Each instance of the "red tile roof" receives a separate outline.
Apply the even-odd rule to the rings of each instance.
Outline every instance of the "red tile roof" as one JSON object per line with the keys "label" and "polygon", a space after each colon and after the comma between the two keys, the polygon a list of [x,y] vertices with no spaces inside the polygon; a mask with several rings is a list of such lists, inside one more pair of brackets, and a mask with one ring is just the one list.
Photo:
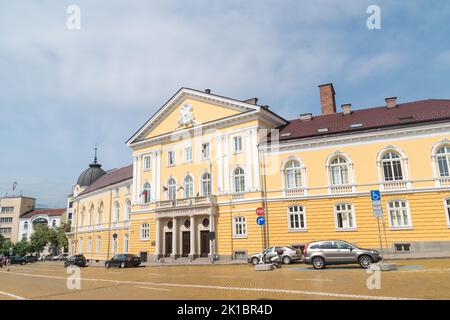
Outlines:
{"label": "red tile roof", "polygon": [[127,180],[132,178],[133,174],[133,165],[128,166],[117,169],[114,169],[109,171],[98,179],[84,190],[80,195],[83,195],[105,187]]}
{"label": "red tile roof", "polygon": [[[303,138],[321,136],[365,130],[385,127],[402,126],[422,123],[425,122],[435,122],[439,121],[450,120],[450,100],[445,100],[432,99],[399,104],[396,107],[388,108],[386,106],[356,110],[353,110],[351,114],[345,116],[342,112],[326,115],[313,116],[311,120],[305,120],[295,119],[290,121],[287,125],[280,127],[280,141],[299,139]],[[362,126],[352,128],[350,125],[361,124]],[[325,132],[318,132],[319,129],[325,129],[329,130]]]}
{"label": "red tile roof", "polygon": [[30,218],[36,215],[43,214],[49,216],[60,216],[66,213],[66,209],[64,208],[62,209],[35,209],[26,213],[19,218]]}

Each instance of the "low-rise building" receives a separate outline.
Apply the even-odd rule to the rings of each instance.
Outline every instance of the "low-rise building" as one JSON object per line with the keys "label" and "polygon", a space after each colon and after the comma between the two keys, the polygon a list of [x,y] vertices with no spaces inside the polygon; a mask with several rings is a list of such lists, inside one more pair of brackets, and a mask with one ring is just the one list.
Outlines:
{"label": "low-rise building", "polygon": [[36,225],[43,224],[48,225],[49,228],[57,228],[61,226],[64,221],[66,221],[66,209],[64,208],[62,209],[35,209],[28,212],[21,216],[19,226],[19,234],[18,241],[23,240],[29,240],[33,232]]}
{"label": "low-rise building", "polygon": [[6,196],[0,199],[0,234],[7,240],[9,240],[14,243],[19,240],[19,222],[21,217],[26,213],[33,209],[36,203],[36,199],[28,197],[18,196]]}

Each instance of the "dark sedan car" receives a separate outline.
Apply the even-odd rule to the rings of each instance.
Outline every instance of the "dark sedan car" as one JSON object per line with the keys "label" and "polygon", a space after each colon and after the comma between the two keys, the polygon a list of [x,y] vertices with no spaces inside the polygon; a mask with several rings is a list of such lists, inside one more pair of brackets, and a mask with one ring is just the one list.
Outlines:
{"label": "dark sedan car", "polygon": [[13,264],[18,264],[23,265],[27,263],[27,261],[25,257],[15,256],[11,256],[10,259],[11,266]]}
{"label": "dark sedan car", "polygon": [[122,268],[129,267],[138,267],[141,263],[141,259],[135,255],[131,254],[120,254],[113,256],[109,261],[108,259],[105,263],[105,268],[116,267]]}
{"label": "dark sedan car", "polygon": [[87,263],[86,259],[83,254],[78,254],[68,258],[68,259],[64,261],[64,267],[72,266],[72,265],[80,267],[85,267]]}
{"label": "dark sedan car", "polygon": [[27,255],[29,256],[25,256],[24,258],[27,262],[28,263],[33,263],[38,261],[38,260],[37,256],[33,255]]}

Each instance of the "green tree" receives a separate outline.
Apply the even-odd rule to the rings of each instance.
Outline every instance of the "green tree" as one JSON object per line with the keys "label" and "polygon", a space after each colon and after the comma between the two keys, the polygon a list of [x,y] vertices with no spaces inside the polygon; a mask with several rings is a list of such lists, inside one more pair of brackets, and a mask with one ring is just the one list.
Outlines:
{"label": "green tree", "polygon": [[34,226],[34,230],[31,236],[30,241],[30,245],[33,252],[42,252],[45,248],[45,247],[51,243],[52,238],[51,233],[51,229],[45,224],[39,224]]}
{"label": "green tree", "polygon": [[[61,226],[56,229],[57,235],[58,248],[63,248],[67,249],[68,245],[68,240],[66,236],[66,232],[67,228],[68,228],[66,224],[62,224]],[[69,231],[70,229],[70,224],[69,226]]]}
{"label": "green tree", "polygon": [[9,249],[14,246],[10,240],[4,240],[1,246],[0,247],[0,253],[4,255],[8,255],[9,253]]}
{"label": "green tree", "polygon": [[27,240],[21,240],[13,245],[14,254],[16,255],[23,256],[31,252],[31,247]]}

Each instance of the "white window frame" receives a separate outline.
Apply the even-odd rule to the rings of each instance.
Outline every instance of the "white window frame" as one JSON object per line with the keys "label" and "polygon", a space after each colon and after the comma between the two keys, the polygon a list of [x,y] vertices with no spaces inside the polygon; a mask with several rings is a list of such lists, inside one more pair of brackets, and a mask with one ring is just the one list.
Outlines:
{"label": "white window frame", "polygon": [[101,253],[101,236],[97,236],[96,239],[96,253],[99,254]]}
{"label": "white window frame", "polygon": [[143,157],[144,169],[144,171],[150,171],[151,169],[151,156],[149,155],[147,155]]}
{"label": "white window frame", "polygon": [[[334,215],[336,231],[356,231],[357,229],[356,217],[355,208],[353,204],[344,202],[342,203],[336,203],[334,206]],[[344,226],[344,219],[343,222],[343,227],[339,227],[339,223],[338,214],[347,214],[347,221],[349,221],[350,220],[348,214],[351,214],[351,218],[353,226]],[[345,210],[338,210],[338,206],[346,206]],[[346,207],[350,205],[350,210]]]}
{"label": "white window frame", "polygon": [[[341,186],[346,186],[351,184],[350,164],[346,158],[342,156],[336,156],[331,160],[329,168],[330,184],[332,187]],[[334,171],[336,168],[340,181],[341,179],[340,183],[338,183],[334,180],[335,174],[334,176]],[[346,175],[343,174],[344,171],[346,171]],[[334,163],[335,161],[339,161],[338,163]],[[344,183],[344,176],[346,180]]]}
{"label": "white window frame", "polygon": [[184,148],[184,163],[189,163],[193,162],[193,153],[192,146],[188,146]]}
{"label": "white window frame", "polygon": [[[144,204],[148,204],[152,202],[151,188],[151,184],[148,182],[146,182],[143,187],[142,200],[142,201]],[[147,189],[147,196],[145,196],[144,192],[146,191]]]}
{"label": "white window frame", "polygon": [[124,234],[123,245],[123,253],[129,253],[129,236],[128,234]]}
{"label": "white window frame", "polygon": [[450,229],[450,197],[446,198],[445,197],[444,202],[445,215],[446,217],[447,225]]}
{"label": "white window frame", "polygon": [[[167,184],[166,199],[169,200],[176,200],[177,198],[177,183],[175,179],[175,178],[172,177],[167,180]],[[172,181],[175,183],[173,185],[169,185],[169,182]],[[170,195],[173,190],[173,194],[174,196],[172,199]],[[173,189],[171,192],[171,188],[173,187]]]}
{"label": "white window frame", "polygon": [[[307,231],[306,215],[305,208],[303,205],[298,205],[294,204],[296,205],[290,205],[287,209],[287,213],[288,231],[291,232],[296,232]],[[299,227],[292,227],[292,220],[293,216],[298,216],[298,221]],[[298,208],[302,209],[295,212],[294,212],[293,208]],[[303,228],[301,225],[301,217],[303,217]]]}
{"label": "white window frame", "polygon": [[[185,198],[189,198],[194,197],[194,178],[192,177],[193,176],[189,174],[185,176],[183,180],[184,196]],[[190,189],[190,194],[188,194],[188,189]],[[186,181],[190,178],[190,182]]]}
{"label": "white window frame", "polygon": [[[201,158],[202,160],[206,160],[210,159],[211,150],[210,147],[210,142],[205,142],[201,144]],[[208,154],[205,154],[204,150],[208,151],[206,153]],[[206,147],[205,149],[203,148]]]}
{"label": "white window frame", "polygon": [[[445,144],[438,147],[435,155],[436,159],[435,161],[437,177],[443,179],[445,179],[450,178],[450,151],[448,153],[447,150],[448,149],[450,150],[450,146]],[[439,164],[439,158],[442,158],[440,157],[445,158],[447,169],[447,175],[441,175],[441,172]],[[439,154],[439,151],[444,148],[445,152],[443,154]]]}
{"label": "white window frame", "polygon": [[[201,197],[202,196],[208,196],[212,194],[212,183],[211,174],[208,172],[204,172],[201,177],[200,180]],[[208,183],[209,187],[209,193],[205,193],[205,183]],[[206,174],[207,176],[208,174],[209,178],[205,179]]]}
{"label": "white window frame", "polygon": [[245,216],[233,216],[233,238],[247,238],[247,220]]}
{"label": "white window frame", "polygon": [[233,153],[238,154],[236,153],[241,153],[243,150],[243,140],[241,135],[238,135],[233,137]]}
{"label": "white window frame", "polygon": [[167,157],[167,166],[175,166],[176,162],[176,156],[175,151],[171,150],[169,152],[168,150]]}
{"label": "white window frame", "polygon": [[[284,186],[285,190],[290,190],[299,189],[303,187],[303,174],[302,165],[300,161],[296,159],[290,159],[285,163],[283,172],[284,182]],[[294,181],[296,181],[296,172],[297,174],[298,172],[300,181],[299,180],[299,185],[291,186],[288,185],[288,180],[289,182],[288,176],[288,172],[291,172],[291,170],[293,175],[294,173]],[[297,166],[292,167],[288,167],[293,163],[297,163]]]}
{"label": "white window frame", "polygon": [[[384,183],[388,183],[401,182],[406,180],[405,177],[405,169],[404,167],[402,155],[398,152],[394,150],[389,150],[382,155],[381,160],[381,166],[382,180]],[[400,163],[401,177],[401,179],[396,179],[395,174],[394,166],[393,163],[394,161]],[[393,180],[387,180],[386,177],[384,169],[385,167],[385,163],[389,163],[389,167],[391,171]],[[388,154],[395,154],[399,157],[398,158],[394,158],[384,159]]]}
{"label": "white window frame", "polygon": [[[392,199],[386,203],[386,210],[388,217],[389,225],[391,230],[408,230],[413,228],[413,226],[410,212],[409,201],[402,199]],[[407,216],[408,221],[408,225],[396,226],[398,225],[393,225],[393,222],[391,218],[391,211],[390,204],[395,202],[403,202],[407,205],[405,207]],[[395,210],[399,210],[397,209],[392,209]]]}
{"label": "white window frame", "polygon": [[[238,194],[245,193],[246,189],[246,177],[245,170],[241,167],[236,167],[233,171],[233,182],[232,180],[233,186],[233,191]],[[243,171],[242,172],[242,173],[237,174],[236,172],[239,170]],[[239,183],[239,187],[238,189],[238,185]],[[238,178],[239,180],[239,181],[237,180]]]}
{"label": "white window frame", "polygon": [[150,224],[147,222],[145,222],[140,224],[140,240],[146,240],[144,241],[150,240]]}

